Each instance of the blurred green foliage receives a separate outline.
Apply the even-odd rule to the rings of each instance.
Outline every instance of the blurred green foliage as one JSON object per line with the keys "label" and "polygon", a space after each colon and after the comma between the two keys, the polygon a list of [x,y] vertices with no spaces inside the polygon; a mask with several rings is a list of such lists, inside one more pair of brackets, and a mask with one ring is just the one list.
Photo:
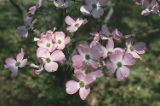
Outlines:
{"label": "blurred green foliage", "polygon": [[[73,39],[71,43],[64,51],[66,55],[68,62],[71,62],[71,57],[68,56],[74,54],[75,46],[84,41],[91,41],[92,37],[88,34],[91,32],[95,32],[100,30],[101,26],[104,22],[104,20],[108,13],[111,2],[111,0],[105,8],[105,12],[104,16],[100,19],[96,20],[91,17],[87,17],[82,15],[79,10],[80,7],[83,3],[68,1],[71,3],[70,7],[65,10],[58,9],[53,6],[53,0],[44,0],[43,6],[37,10],[36,15],[33,17],[38,19],[38,21],[35,25],[35,31],[30,31],[29,38],[25,39],[17,34],[17,27],[23,24],[23,16],[26,16],[29,7],[35,5],[37,1],[21,0],[14,0],[19,5],[23,12],[21,15],[14,6],[7,0],[2,0],[4,1],[0,1],[0,106],[160,106],[160,37],[160,17],[157,15],[141,16],[140,11],[141,13],[142,7],[136,6],[132,0],[120,0],[113,6],[114,11],[110,19],[107,24],[111,30],[118,28],[121,32],[125,34],[136,33],[136,41],[142,41],[146,42],[147,46],[147,53],[142,56],[142,61],[137,61],[137,64],[131,68],[131,73],[129,77],[123,81],[118,81],[112,77],[104,77],[98,80],[91,85],[91,92],[85,101],[80,100],[78,93],[74,95],[70,95],[66,94],[65,89],[65,82],[70,79],[72,79],[73,69],[68,65],[64,65],[60,64],[58,71],[54,73],[48,73],[44,71],[41,75],[37,77],[33,76],[29,65],[31,62],[38,63],[35,56],[36,48],[37,48],[36,44],[33,40],[33,36],[39,36],[41,32],[46,32],[44,31],[50,30],[54,27],[57,27],[58,29],[63,31]],[[16,78],[12,78],[9,71],[4,69],[4,62],[6,58],[10,57],[14,57],[20,52],[20,48],[24,48],[25,52],[25,57],[29,58],[28,68],[24,68],[19,70],[19,74]],[[75,18],[80,17],[86,18],[90,21],[85,25],[78,30],[74,35],[69,33],[65,29],[64,17],[68,15]]]}

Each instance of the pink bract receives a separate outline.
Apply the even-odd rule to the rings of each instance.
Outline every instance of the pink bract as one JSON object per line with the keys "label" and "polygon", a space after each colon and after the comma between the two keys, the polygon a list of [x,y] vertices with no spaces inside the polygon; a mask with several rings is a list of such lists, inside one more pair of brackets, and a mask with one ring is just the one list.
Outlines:
{"label": "pink bract", "polygon": [[87,20],[86,19],[78,18],[77,17],[76,21],[69,16],[66,16],[65,21],[67,25],[69,25],[67,28],[68,31],[71,32],[76,32],[80,26],[87,23]]}
{"label": "pink bract", "polygon": [[27,59],[23,59],[24,57],[24,52],[22,48],[21,51],[19,54],[18,53],[16,59],[11,58],[7,58],[5,61],[6,65],[5,63],[5,68],[10,70],[12,72],[12,76],[15,77],[17,76],[18,72],[18,68],[20,67],[21,68],[25,67],[27,63]]}

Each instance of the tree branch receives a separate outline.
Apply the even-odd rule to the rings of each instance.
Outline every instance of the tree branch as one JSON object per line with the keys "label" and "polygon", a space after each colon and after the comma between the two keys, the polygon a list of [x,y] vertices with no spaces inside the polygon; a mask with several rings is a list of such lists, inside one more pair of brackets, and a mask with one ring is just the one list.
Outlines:
{"label": "tree branch", "polygon": [[23,12],[19,6],[13,1],[15,0],[9,0],[11,4],[15,7],[21,16],[23,17]]}

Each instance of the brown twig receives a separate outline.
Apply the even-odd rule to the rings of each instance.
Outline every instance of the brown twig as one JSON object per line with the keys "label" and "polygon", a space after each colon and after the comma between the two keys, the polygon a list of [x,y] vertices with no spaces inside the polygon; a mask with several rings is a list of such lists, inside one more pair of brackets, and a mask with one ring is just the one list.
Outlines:
{"label": "brown twig", "polygon": [[14,0],[9,0],[11,4],[15,7],[21,16],[23,17],[23,12],[19,6],[19,5],[16,4]]}

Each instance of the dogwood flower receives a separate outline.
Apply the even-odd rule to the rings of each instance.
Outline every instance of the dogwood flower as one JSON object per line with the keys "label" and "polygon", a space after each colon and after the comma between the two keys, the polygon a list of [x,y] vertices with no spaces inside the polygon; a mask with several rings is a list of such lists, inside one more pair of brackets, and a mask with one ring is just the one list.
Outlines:
{"label": "dogwood flower", "polygon": [[69,25],[67,28],[68,31],[71,32],[76,32],[80,26],[87,23],[87,20],[85,19],[78,18],[76,21],[69,16],[66,16],[65,21],[67,25]]}
{"label": "dogwood flower", "polygon": [[47,50],[49,49],[43,48],[39,48],[38,47],[37,52],[36,54],[38,58],[42,59],[44,65],[44,69],[48,72],[53,72],[57,71],[58,67],[58,64],[55,62],[59,62],[65,60],[65,56],[63,52],[59,50],[54,51],[51,55],[49,51]]}
{"label": "dogwood flower", "polygon": [[135,60],[132,56],[132,55],[128,53],[124,53],[124,51],[115,51],[117,52],[113,54],[109,56],[109,57],[111,61],[110,63],[109,61],[106,65],[106,66],[108,70],[107,69],[107,74],[110,75],[114,74],[116,70],[116,76],[118,80],[123,80],[124,78],[129,76],[130,72],[129,68],[126,66],[131,66],[135,64],[136,61]]}
{"label": "dogwood flower", "polygon": [[130,53],[134,58],[138,58],[140,59],[142,58],[138,55],[140,54],[144,54],[146,50],[145,43],[143,42],[138,42],[133,45],[133,39],[128,39],[126,42],[127,49],[127,53]]}
{"label": "dogwood flower", "polygon": [[66,2],[63,0],[54,0],[53,2],[56,7],[61,8],[67,8],[68,6],[68,2]]}
{"label": "dogwood flower", "polygon": [[34,68],[32,71],[33,74],[35,75],[39,75],[43,70],[44,69],[42,65],[37,65],[32,63],[30,66],[30,67]]}
{"label": "dogwood flower", "polygon": [[53,52],[55,50],[56,46],[54,43],[53,45],[52,38],[51,36],[45,36],[47,37],[43,37],[37,41],[37,45],[42,48],[45,48],[49,50],[49,52]]}
{"label": "dogwood flower", "polygon": [[26,66],[27,60],[28,59],[23,59],[24,57],[24,52],[22,48],[20,53],[18,53],[18,54],[16,58],[16,59],[11,58],[7,58],[5,61],[6,65],[5,63],[5,68],[10,70],[12,73],[11,75],[14,77],[16,77],[18,73],[18,68],[22,68]]}
{"label": "dogwood flower", "polygon": [[82,44],[78,46],[78,51],[80,55],[74,55],[72,58],[73,65],[71,65],[75,68],[79,68],[83,66],[84,65],[89,66],[87,67],[97,68],[98,64],[97,62],[100,58],[101,56],[102,58],[103,52],[99,45],[96,45],[91,48],[90,48],[88,44]]}
{"label": "dogwood flower", "polygon": [[103,17],[104,11],[102,7],[103,6],[105,6],[107,1],[108,0],[85,0],[86,5],[82,6],[81,6],[80,10],[83,14],[88,15],[93,14],[91,15],[95,18],[100,18],[102,15]]}
{"label": "dogwood flower", "polygon": [[25,38],[29,37],[28,36],[28,30],[32,29],[33,25],[36,23],[37,19],[35,19],[32,21],[33,18],[31,17],[25,17],[24,20],[24,26],[20,26],[16,29],[18,29],[18,34]]}
{"label": "dogwood flower", "polygon": [[151,2],[148,0],[142,0],[142,7],[145,8],[141,13],[141,14],[147,16],[145,15],[153,14],[157,14],[159,12],[158,7],[159,9],[159,5],[156,0],[152,0]]}
{"label": "dogwood flower", "polygon": [[69,80],[66,84],[66,90],[67,94],[73,94],[77,92],[79,89],[79,94],[81,99],[84,100],[85,100],[88,95],[90,92],[89,83],[90,85],[93,81],[92,78],[88,76],[84,76],[83,74],[79,74],[75,75],[76,77],[79,81],[71,80]]}
{"label": "dogwood flower", "polygon": [[55,42],[55,46],[56,48],[61,50],[65,48],[65,44],[66,46],[70,41],[70,37],[65,37],[65,33],[63,32],[55,32],[54,35],[53,41]]}
{"label": "dogwood flower", "polygon": [[102,40],[107,40],[107,39],[112,37],[112,38],[116,40],[120,40],[121,39],[123,34],[119,31],[117,30],[119,29],[116,29],[111,33],[108,28],[106,24],[102,25],[102,27],[100,33],[102,37],[101,36]]}

